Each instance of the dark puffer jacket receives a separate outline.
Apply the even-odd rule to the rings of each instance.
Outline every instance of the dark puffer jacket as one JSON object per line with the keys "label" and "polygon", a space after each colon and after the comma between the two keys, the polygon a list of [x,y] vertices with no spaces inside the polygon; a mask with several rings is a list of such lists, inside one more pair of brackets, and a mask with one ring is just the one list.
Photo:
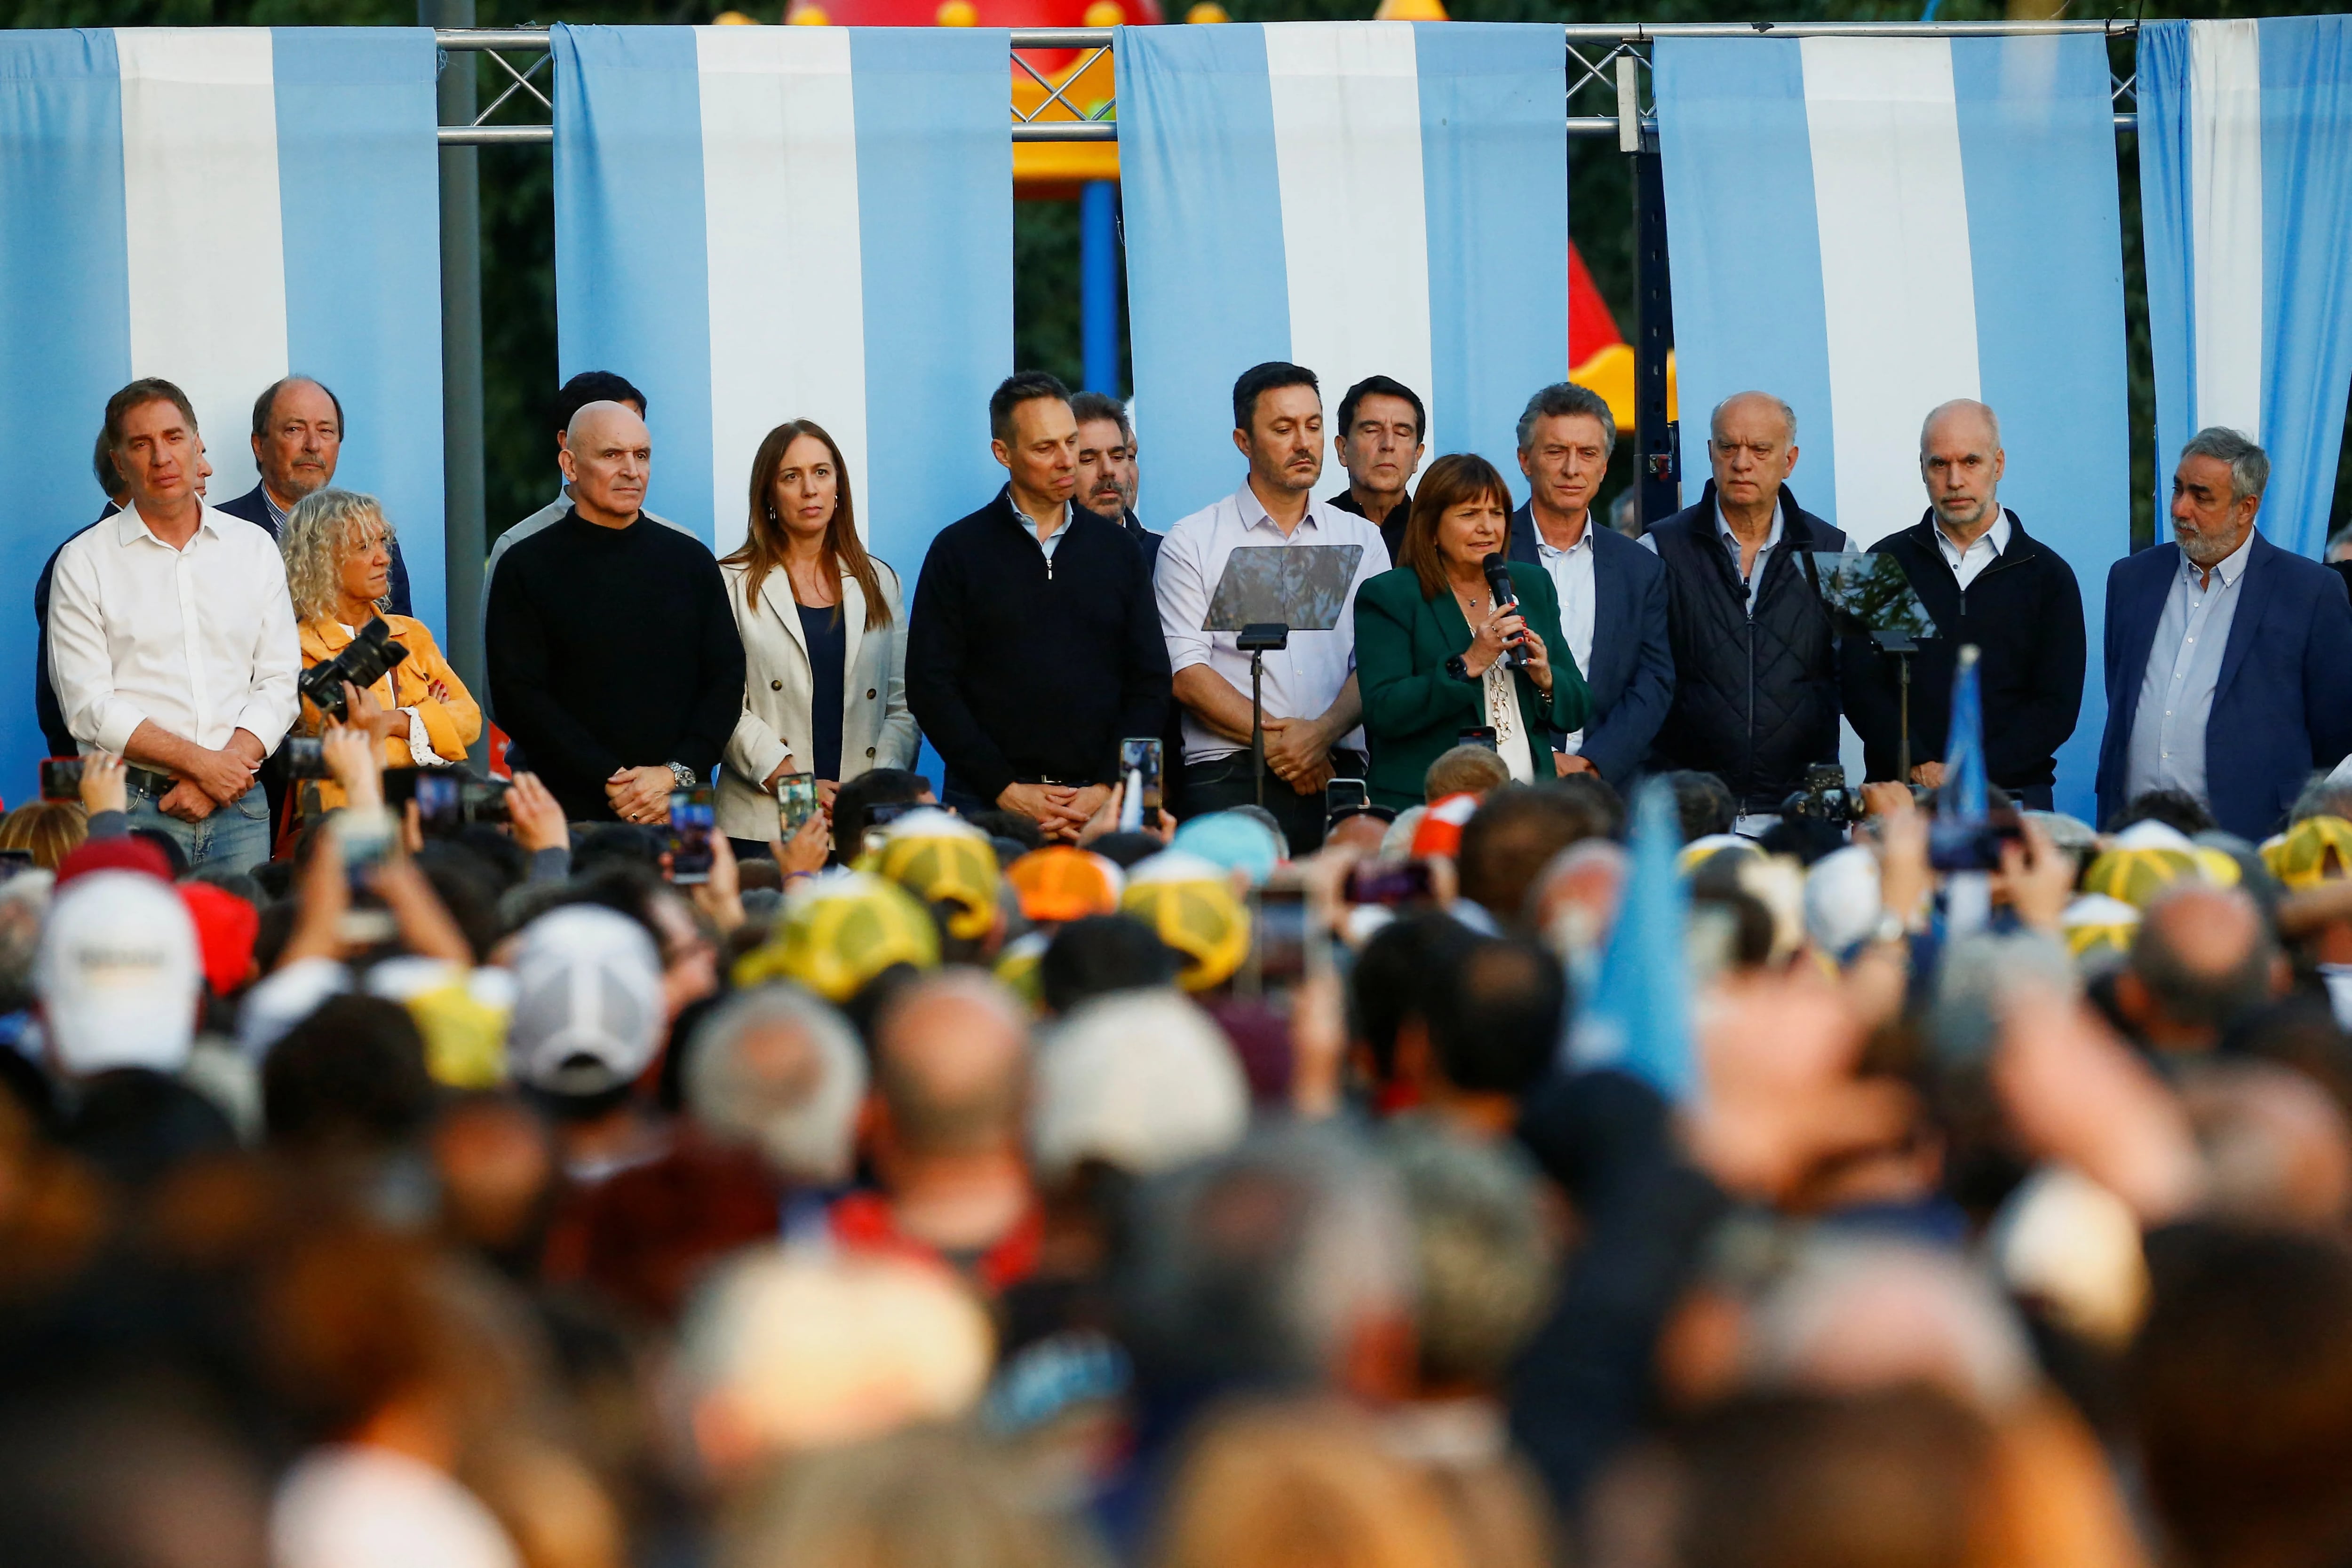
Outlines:
{"label": "dark puffer jacket", "polygon": [[1777,810],[1787,795],[1801,788],[1807,765],[1838,758],[1839,667],[1835,632],[1816,589],[1807,553],[1847,549],[1843,533],[1802,509],[1788,486],[1781,487],[1782,538],[1766,559],[1755,614],[1750,617],[1737,567],[1717,536],[1716,490],[1709,481],[1696,505],[1661,522],[1649,535],[1667,569],[1669,635],[1676,669],[1674,702],[1652,750],[1651,769],[1690,768],[1719,774],[1746,810]]}

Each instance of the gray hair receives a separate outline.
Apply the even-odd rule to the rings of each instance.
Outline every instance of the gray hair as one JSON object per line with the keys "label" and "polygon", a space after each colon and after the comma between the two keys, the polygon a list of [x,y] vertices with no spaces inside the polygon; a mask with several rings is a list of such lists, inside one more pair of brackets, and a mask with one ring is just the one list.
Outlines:
{"label": "gray hair", "polygon": [[2337,551],[2352,547],[2352,523],[2335,529],[2328,537],[2324,547],[2326,559],[2335,559]]}
{"label": "gray hair", "polygon": [[1760,391],[1751,390],[1733,393],[1720,401],[1710,413],[1708,424],[1709,439],[1713,442],[1719,431],[1722,413],[1734,402],[1746,398],[1760,398],[1773,405],[1780,413],[1785,423],[1787,441],[1793,445],[1798,436],[1798,418],[1791,405],[1779,396]]}
{"label": "gray hair", "polygon": [[2232,503],[2264,493],[2271,466],[2265,451],[2248,436],[2228,427],[2213,426],[2200,431],[2183,446],[2179,457],[2202,456],[2222,461],[2230,465]]}
{"label": "gray hair", "polygon": [[1416,1294],[1412,1235],[1392,1176],[1352,1134],[1326,1125],[1286,1127],[1254,1136],[1228,1154],[1153,1180],[1139,1189],[1131,1211],[1133,1242],[1119,1265],[1116,1293],[1125,1338],[1147,1379],[1181,1385],[1251,1381],[1328,1383],[1351,1334],[1379,1317],[1411,1317]]}
{"label": "gray hair", "polygon": [[2315,772],[2300,791],[2290,812],[2290,826],[2318,816],[2333,816],[2352,820],[2352,779],[2338,779],[2333,772]]}
{"label": "gray hair", "polygon": [[[756,1145],[777,1173],[795,1182],[835,1185],[851,1174],[856,1116],[866,1092],[867,1070],[855,1033],[838,1014],[813,997],[788,986],[768,986],[743,992],[715,1010],[697,1030],[686,1069],[685,1097],[689,1112],[703,1127],[720,1136]],[[751,1050],[755,1041],[771,1035],[787,1035],[793,1043],[782,1049]]]}
{"label": "gray hair", "polygon": [[1618,431],[1607,402],[1593,391],[1572,382],[1562,382],[1540,389],[1529,400],[1517,423],[1517,449],[1523,454],[1530,449],[1537,423],[1545,417],[1590,416],[1599,422],[1604,436],[1604,456],[1612,455]]}
{"label": "gray hair", "polygon": [[[297,502],[283,526],[279,545],[297,621],[310,621],[335,614],[340,600],[338,558],[370,522],[380,528],[388,547],[396,534],[377,498],[366,494],[331,487],[317,491]],[[380,611],[389,601],[377,601]]]}
{"label": "gray hair", "polygon": [[1964,410],[1974,412],[1984,419],[1990,428],[1993,448],[2000,449],[2001,443],[2000,421],[1996,413],[1990,406],[1976,399],[1959,398],[1949,400],[1934,407],[1922,421],[1919,441],[1922,456],[1926,455],[1929,433],[1938,420],[1948,413]]}
{"label": "gray hair", "polygon": [[1536,1170],[1511,1144],[1483,1145],[1444,1132],[1423,1118],[1404,1118],[1389,1124],[1380,1146],[1401,1182],[1415,1238],[1419,1269],[1418,1342],[1423,1379],[1431,1384],[1494,1386],[1501,1382],[1513,1358],[1536,1330],[1554,1294],[1558,1249],[1541,1218]]}

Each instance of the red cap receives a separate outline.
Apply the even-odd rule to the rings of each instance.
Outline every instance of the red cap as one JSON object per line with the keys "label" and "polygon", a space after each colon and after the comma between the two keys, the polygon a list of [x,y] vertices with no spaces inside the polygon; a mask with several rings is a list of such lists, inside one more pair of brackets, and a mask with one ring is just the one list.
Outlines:
{"label": "red cap", "polygon": [[1482,799],[1475,793],[1462,792],[1444,797],[1431,804],[1417,826],[1411,848],[1412,857],[1444,856],[1449,859],[1456,856],[1463,827],[1477,810]]}
{"label": "red cap", "polygon": [[87,841],[64,857],[56,870],[55,887],[61,889],[77,877],[98,871],[121,870],[149,874],[167,883],[172,880],[170,865],[161,850],[141,839],[127,837]]}
{"label": "red cap", "polygon": [[205,976],[214,994],[225,997],[242,986],[249,974],[260,923],[259,913],[250,902],[218,886],[204,883],[187,883],[176,888],[196,930]]}

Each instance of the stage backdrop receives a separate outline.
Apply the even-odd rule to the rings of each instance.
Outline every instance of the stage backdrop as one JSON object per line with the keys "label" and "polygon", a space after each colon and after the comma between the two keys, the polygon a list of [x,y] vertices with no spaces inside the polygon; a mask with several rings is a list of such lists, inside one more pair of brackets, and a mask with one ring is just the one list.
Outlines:
{"label": "stage backdrop", "polygon": [[248,438],[253,398],[289,371],[318,377],[340,397],[347,428],[335,483],[380,496],[401,535],[417,612],[446,642],[435,43],[429,30],[322,27],[0,31],[0,422],[15,441],[10,501],[0,531],[0,577],[17,596],[0,625],[0,793],[12,804],[31,794],[41,744],[31,707],[36,632],[28,606],[34,580],[56,546],[95,518],[105,503],[89,466],[107,397],[133,377],[164,376],[190,393],[214,467],[209,499],[241,496],[257,482]]}
{"label": "stage backdrop", "polygon": [[2071,562],[2083,592],[2090,657],[2081,717],[2059,759],[2058,806],[2087,818],[2104,711],[2099,658],[2106,570],[2129,549],[2129,445],[2116,153],[2104,42],[2094,35],[1998,39],[1663,39],[1655,46],[1655,85],[1665,186],[1681,407],[1684,500],[1695,503],[1707,477],[1707,413],[1725,396],[1752,387],[1780,394],[1799,414],[1801,460],[1789,483],[1801,502],[1865,545],[1919,520],[1927,508],[1917,465],[1919,424],[1931,407],[1954,397],[1980,398],[2000,416],[2008,465],[1999,498]]}
{"label": "stage backdrop", "polygon": [[2327,535],[2352,359],[2352,20],[2339,16],[2147,24],[2138,37],[2138,143],[2158,428],[2157,497],[2161,517],[2179,448],[2200,427],[2222,424],[2255,436],[2273,464],[2259,523],[2272,542],[2316,559]]}
{"label": "stage backdrop", "polygon": [[[1246,470],[1232,442],[1231,385],[1253,363],[1287,359],[1317,371],[1329,423],[1349,384],[1382,372],[1413,388],[1429,404],[1428,455],[1475,449],[1493,460],[1525,495],[1515,460],[1514,423],[1531,392],[1569,373],[1564,37],[1559,26],[1370,22],[1121,28],[1117,44],[1122,185],[1144,516],[1159,528],[1237,488]],[[1347,479],[1328,449],[1320,495],[1341,491]]]}
{"label": "stage backdrop", "polygon": [[560,359],[564,376],[596,368],[619,372],[647,392],[655,455],[648,506],[729,551],[745,537],[751,463],[763,434],[790,418],[814,418],[841,444],[865,538],[900,574],[909,602],[929,539],[941,526],[981,506],[1004,480],[989,453],[986,399],[1012,366],[1012,192],[1007,99],[1008,37],[1003,29],[556,26],[555,175]]}

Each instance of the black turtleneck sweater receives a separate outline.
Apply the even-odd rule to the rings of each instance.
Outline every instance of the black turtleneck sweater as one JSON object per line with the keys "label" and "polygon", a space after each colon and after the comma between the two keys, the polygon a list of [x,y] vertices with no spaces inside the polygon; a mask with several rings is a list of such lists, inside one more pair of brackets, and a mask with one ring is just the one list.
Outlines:
{"label": "black turtleneck sweater", "polygon": [[587,523],[574,510],[504,555],[491,588],[486,630],[487,669],[499,721],[573,821],[614,821],[604,784],[616,769],[682,762],[708,784],[741,712],[746,664],[721,574],[709,549],[691,536],[642,517],[620,530]]}

